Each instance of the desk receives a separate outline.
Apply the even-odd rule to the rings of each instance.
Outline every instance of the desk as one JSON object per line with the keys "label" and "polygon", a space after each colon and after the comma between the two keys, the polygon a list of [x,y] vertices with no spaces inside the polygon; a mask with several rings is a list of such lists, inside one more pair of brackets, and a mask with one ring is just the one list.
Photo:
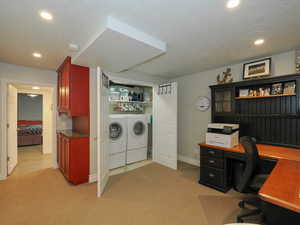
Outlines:
{"label": "desk", "polygon": [[[288,148],[276,146],[266,145],[261,145],[259,144],[257,145],[260,157],[265,158],[273,159],[277,160],[276,166],[271,173],[269,177],[261,189],[259,195],[263,201],[282,207],[297,213],[300,213],[300,150],[298,149]],[[232,148],[226,148],[204,144],[200,144],[198,145],[204,149],[216,149],[227,152],[231,152],[235,153],[244,154],[245,152],[241,145],[236,146]]]}

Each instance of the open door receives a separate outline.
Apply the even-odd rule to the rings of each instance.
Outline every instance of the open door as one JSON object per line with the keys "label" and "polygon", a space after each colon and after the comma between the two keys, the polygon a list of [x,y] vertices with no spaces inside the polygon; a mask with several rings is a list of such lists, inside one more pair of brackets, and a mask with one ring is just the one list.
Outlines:
{"label": "open door", "polygon": [[154,161],[163,165],[169,167],[173,169],[177,169],[177,160],[178,156],[177,149],[178,142],[177,135],[177,82],[172,82],[155,87],[153,94],[154,110],[153,127],[154,125],[153,134],[153,157]]}
{"label": "open door", "polygon": [[17,138],[17,107],[18,95],[17,90],[13,85],[9,84],[8,86],[7,99],[7,150],[8,160],[7,167],[8,175],[10,175],[16,166],[17,164],[18,159]]}
{"label": "open door", "polygon": [[97,122],[98,120],[97,129],[97,162],[98,166],[97,171],[97,196],[99,197],[103,194],[104,190],[109,178],[109,124],[108,120],[109,116],[109,89],[108,91],[109,85],[109,80],[107,76],[101,72],[101,70],[98,66],[97,71],[97,104],[98,102],[97,111]]}

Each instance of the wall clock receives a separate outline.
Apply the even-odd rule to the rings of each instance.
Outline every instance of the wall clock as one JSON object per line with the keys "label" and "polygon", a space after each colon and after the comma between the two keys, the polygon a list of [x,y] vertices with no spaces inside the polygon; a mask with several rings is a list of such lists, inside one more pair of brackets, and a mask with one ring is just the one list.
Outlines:
{"label": "wall clock", "polygon": [[195,104],[197,109],[203,112],[208,110],[211,104],[211,102],[209,98],[204,96],[200,96],[197,100],[196,104]]}

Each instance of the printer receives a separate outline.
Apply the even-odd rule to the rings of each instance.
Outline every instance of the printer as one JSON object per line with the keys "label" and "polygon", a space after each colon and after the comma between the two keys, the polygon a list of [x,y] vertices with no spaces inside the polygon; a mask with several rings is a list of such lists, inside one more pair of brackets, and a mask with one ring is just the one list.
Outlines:
{"label": "printer", "polygon": [[206,135],[206,144],[229,148],[233,147],[239,144],[239,124],[235,124],[217,123],[211,123],[207,125],[209,126],[208,127]]}

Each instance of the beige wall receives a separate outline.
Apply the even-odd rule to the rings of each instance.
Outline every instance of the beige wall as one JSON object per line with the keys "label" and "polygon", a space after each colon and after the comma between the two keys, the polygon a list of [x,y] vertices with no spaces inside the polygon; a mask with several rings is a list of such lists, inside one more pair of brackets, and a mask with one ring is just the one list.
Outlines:
{"label": "beige wall", "polygon": [[[232,65],[186,76],[175,79],[178,83],[178,95],[179,97],[178,102],[179,116],[178,120],[179,128],[178,139],[179,149],[179,157],[192,163],[199,164],[199,150],[197,143],[205,141],[205,136],[207,125],[211,119],[211,111],[203,112],[196,110],[195,105],[196,101],[199,96],[206,96],[210,97],[210,90],[208,86],[216,84],[216,76],[226,70],[229,66],[232,70],[234,81],[238,81],[242,80],[243,63],[241,63]],[[275,55],[272,56],[272,72],[274,76],[290,74],[295,73],[295,52],[293,51]]]}

